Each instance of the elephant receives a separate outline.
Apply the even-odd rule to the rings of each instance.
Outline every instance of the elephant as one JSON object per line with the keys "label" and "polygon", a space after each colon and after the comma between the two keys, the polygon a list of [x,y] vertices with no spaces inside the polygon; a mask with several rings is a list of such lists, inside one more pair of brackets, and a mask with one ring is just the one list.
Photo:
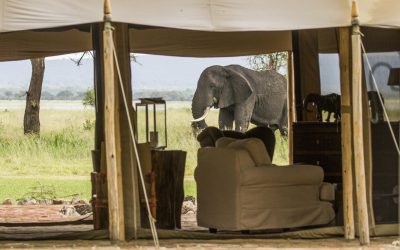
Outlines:
{"label": "elephant", "polygon": [[[334,113],[334,117],[336,121],[340,119],[341,109],[340,95],[336,94],[330,94],[325,96],[313,93],[306,96],[303,102],[303,106],[306,111],[311,112],[313,111],[308,109],[309,104],[315,105],[317,108],[317,120],[322,122],[322,112],[323,110],[328,112],[328,116],[326,122],[330,120],[331,113]],[[384,121],[384,111],[379,99],[379,94],[375,91],[368,91],[368,97],[369,105],[371,113],[371,122],[374,123]],[[380,96],[384,104],[384,99],[382,95]]]}
{"label": "elephant", "polygon": [[318,121],[322,122],[323,118],[322,117],[322,111],[326,111],[328,112],[328,116],[326,120],[328,123],[329,121],[332,113],[334,113],[335,122],[336,121],[340,120],[341,110],[341,102],[340,95],[334,93],[326,95],[322,95],[314,93],[310,93],[304,98],[303,103],[303,107],[307,112],[311,112],[313,111],[307,108],[310,103],[317,108],[317,112],[316,117]]}
{"label": "elephant", "polygon": [[233,122],[237,131],[246,132],[250,122],[258,126],[268,126],[274,130],[279,129],[282,135],[286,135],[287,121],[287,81],[284,76],[272,70],[256,71],[237,65],[233,65],[223,66],[215,65],[207,68],[200,75],[195,93],[192,100],[192,114],[194,119],[192,125],[202,130],[207,127],[205,120],[211,107],[220,109],[218,122],[220,130],[233,130]]}
{"label": "elephant", "polygon": [[373,123],[377,123],[383,121],[384,121],[384,111],[379,99],[379,94],[381,98],[383,103],[384,103],[384,99],[382,95],[375,91],[368,91],[368,96],[369,104],[371,112],[371,122]]}

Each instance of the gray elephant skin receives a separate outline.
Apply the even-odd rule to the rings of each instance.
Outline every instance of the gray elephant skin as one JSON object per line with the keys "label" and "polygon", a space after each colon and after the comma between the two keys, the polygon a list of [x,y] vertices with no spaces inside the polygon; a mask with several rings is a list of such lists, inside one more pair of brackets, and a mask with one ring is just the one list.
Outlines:
{"label": "gray elephant skin", "polygon": [[287,81],[284,76],[272,70],[260,71],[255,71],[238,65],[220,66],[216,65],[206,68],[201,74],[192,102],[193,126],[202,129],[206,128],[207,124],[204,120],[207,115],[210,108],[212,107],[220,109],[219,116],[219,128],[225,130],[232,130],[235,123],[235,130],[243,132],[247,130],[250,122],[258,126],[268,126],[273,129],[279,129],[282,134],[286,134],[287,122]]}

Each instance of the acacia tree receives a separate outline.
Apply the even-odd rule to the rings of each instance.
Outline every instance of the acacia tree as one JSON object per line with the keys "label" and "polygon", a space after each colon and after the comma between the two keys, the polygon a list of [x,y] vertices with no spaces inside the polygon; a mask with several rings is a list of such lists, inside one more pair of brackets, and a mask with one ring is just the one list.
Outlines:
{"label": "acacia tree", "polygon": [[288,55],[287,52],[276,52],[274,53],[257,55],[249,57],[247,59],[252,69],[259,71],[264,70],[274,70],[278,72],[285,71],[287,64]]}
{"label": "acacia tree", "polygon": [[31,59],[32,70],[32,74],[29,89],[26,93],[26,105],[24,117],[24,134],[40,134],[40,121],[39,117],[40,105],[41,94],[43,81],[45,66],[45,58],[37,58],[35,59]]}

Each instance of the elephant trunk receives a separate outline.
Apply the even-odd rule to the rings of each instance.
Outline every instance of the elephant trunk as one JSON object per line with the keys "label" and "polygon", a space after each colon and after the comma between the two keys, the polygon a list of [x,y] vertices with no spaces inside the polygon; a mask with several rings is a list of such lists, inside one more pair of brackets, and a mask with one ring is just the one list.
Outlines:
{"label": "elephant trunk", "polygon": [[[201,102],[197,92],[196,92],[193,98],[192,103],[192,113],[193,119],[197,120],[198,119],[203,117],[205,112],[209,107],[205,104],[204,104]],[[203,129],[207,127],[207,125],[204,118],[199,121],[193,121],[193,125],[194,123],[198,128]]]}

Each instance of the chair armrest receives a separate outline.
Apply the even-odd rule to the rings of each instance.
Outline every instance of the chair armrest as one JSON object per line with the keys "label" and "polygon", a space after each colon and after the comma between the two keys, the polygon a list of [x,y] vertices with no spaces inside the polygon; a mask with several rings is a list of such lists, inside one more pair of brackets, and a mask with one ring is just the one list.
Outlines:
{"label": "chair armrest", "polygon": [[325,201],[334,201],[335,199],[335,188],[333,184],[324,182],[324,183],[321,184],[320,189],[320,200]]}
{"label": "chair armrest", "polygon": [[318,186],[322,183],[324,174],[322,168],[318,166],[308,165],[300,165],[278,166],[270,164],[272,165],[262,165],[242,172],[241,184],[244,185],[282,186],[303,185],[316,185]]}
{"label": "chair armrest", "polygon": [[197,184],[198,212],[198,225],[205,227],[217,227],[217,225],[224,225],[225,228],[231,229],[239,227],[239,215],[240,202],[237,194],[239,193],[241,168],[247,165],[254,165],[248,153],[244,150],[238,150],[226,148],[200,148],[198,151],[198,165],[195,170],[195,180]]}

